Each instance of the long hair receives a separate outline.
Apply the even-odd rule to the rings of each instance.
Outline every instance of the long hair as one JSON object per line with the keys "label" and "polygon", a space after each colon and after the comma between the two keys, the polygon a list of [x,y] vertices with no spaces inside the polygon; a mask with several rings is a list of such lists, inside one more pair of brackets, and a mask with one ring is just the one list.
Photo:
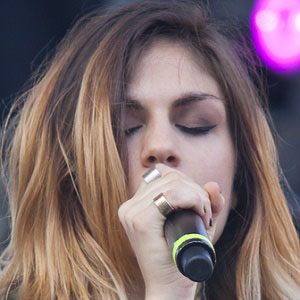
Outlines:
{"label": "long hair", "polygon": [[3,271],[0,278],[0,297],[15,293],[21,300],[54,299],[143,299],[143,281],[136,259],[118,219],[117,211],[121,203],[127,199],[127,163],[122,114],[127,86],[139,58],[151,43],[160,38],[181,43],[193,54],[197,61],[202,61],[219,84],[225,99],[231,135],[234,142],[238,165],[235,177],[234,192],[238,201],[216,246],[217,258],[216,270],[206,286],[207,299],[295,299],[300,289],[299,239],[280,182],[281,171],[271,129],[266,100],[259,84],[251,56],[232,40],[223,27],[212,23],[205,9],[192,1],[161,1],[155,0],[137,2],[101,13],[94,11],[78,21],[59,47],[57,53],[30,89],[14,105],[2,129],[2,168],[11,210],[11,241],[2,257]]}

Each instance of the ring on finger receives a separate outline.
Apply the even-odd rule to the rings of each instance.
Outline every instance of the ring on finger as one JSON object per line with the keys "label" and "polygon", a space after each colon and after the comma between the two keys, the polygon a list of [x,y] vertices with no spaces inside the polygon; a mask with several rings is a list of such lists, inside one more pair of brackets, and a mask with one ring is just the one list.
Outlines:
{"label": "ring on finger", "polygon": [[154,204],[156,205],[161,214],[165,217],[167,217],[170,213],[174,211],[175,209],[169,202],[166,198],[163,193],[161,193],[153,199]]}
{"label": "ring on finger", "polygon": [[143,177],[144,180],[147,184],[155,180],[156,179],[161,177],[161,173],[154,167],[153,167],[144,174]]}

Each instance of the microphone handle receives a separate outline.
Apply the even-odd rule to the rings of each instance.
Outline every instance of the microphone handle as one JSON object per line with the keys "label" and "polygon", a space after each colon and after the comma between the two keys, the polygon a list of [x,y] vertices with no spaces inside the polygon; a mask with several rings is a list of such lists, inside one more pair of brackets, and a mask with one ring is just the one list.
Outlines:
{"label": "microphone handle", "polygon": [[202,282],[208,279],[212,275],[216,260],[216,256],[214,248],[208,237],[204,224],[200,216],[196,214],[193,210],[176,210],[167,217],[164,228],[165,237],[171,251],[173,259],[178,269],[183,275],[196,282]]}

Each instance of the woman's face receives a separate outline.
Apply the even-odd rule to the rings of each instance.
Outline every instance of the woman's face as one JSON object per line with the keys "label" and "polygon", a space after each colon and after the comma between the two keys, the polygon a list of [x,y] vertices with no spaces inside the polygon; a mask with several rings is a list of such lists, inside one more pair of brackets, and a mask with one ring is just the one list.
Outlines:
{"label": "woman's face", "polygon": [[228,126],[223,98],[216,81],[208,73],[205,69],[196,64],[191,54],[182,46],[178,43],[162,40],[154,42],[137,63],[136,68],[127,91],[127,98],[131,104],[125,109],[125,128],[127,135],[128,158],[129,164],[129,193],[131,197],[135,194],[145,172],[156,163],[161,163],[178,170],[189,176],[202,187],[206,182],[213,181],[218,183],[225,199],[225,206],[217,218],[217,225],[214,242],[219,238],[224,228],[231,205],[231,194],[235,168],[235,157],[233,145]]}

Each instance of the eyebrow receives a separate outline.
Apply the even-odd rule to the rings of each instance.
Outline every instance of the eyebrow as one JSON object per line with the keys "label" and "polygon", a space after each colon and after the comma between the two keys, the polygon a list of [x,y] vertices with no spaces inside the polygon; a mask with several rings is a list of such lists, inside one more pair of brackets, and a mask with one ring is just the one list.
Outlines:
{"label": "eyebrow", "polygon": [[[205,93],[197,93],[193,92],[191,93],[187,93],[183,94],[172,103],[172,108],[174,108],[183,107],[199,101],[208,100],[210,99],[223,101],[220,98],[214,95]],[[146,110],[139,100],[135,100],[137,99],[126,98],[125,100],[125,104],[126,108],[130,109],[139,110]]]}

